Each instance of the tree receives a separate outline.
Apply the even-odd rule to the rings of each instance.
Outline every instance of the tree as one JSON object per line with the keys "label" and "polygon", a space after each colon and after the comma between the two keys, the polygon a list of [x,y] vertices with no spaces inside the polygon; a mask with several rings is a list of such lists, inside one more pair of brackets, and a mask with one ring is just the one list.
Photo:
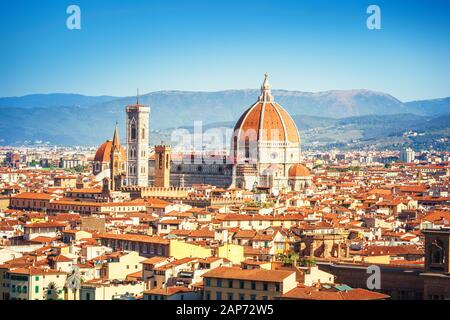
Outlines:
{"label": "tree", "polygon": [[45,300],[58,300],[59,297],[58,290],[56,283],[52,282],[50,282],[46,288],[44,290],[44,296]]}
{"label": "tree", "polygon": [[294,266],[296,263],[299,257],[297,253],[293,252],[289,252],[288,254],[283,256],[282,260],[284,265],[287,266]]}
{"label": "tree", "polygon": [[299,266],[307,267],[311,267],[316,266],[316,261],[314,257],[305,257],[301,259],[299,263],[301,265]]}

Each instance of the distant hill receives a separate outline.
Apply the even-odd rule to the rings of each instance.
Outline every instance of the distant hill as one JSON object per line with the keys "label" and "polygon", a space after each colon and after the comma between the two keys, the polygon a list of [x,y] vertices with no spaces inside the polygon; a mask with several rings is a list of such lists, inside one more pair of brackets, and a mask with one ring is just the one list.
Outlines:
{"label": "distant hill", "polygon": [[27,108],[25,109],[34,108],[43,108],[67,106],[82,106],[86,107],[91,105],[113,100],[117,99],[117,97],[107,96],[88,96],[77,94],[67,94],[57,93],[55,94],[36,94],[19,97],[12,97],[0,98],[0,108]]}
{"label": "distant hill", "polygon": [[[280,90],[273,90],[274,97],[297,121],[300,131],[304,132],[306,139],[325,139],[326,143],[332,136],[320,134],[312,134],[316,131],[337,130],[344,136],[357,139],[375,137],[381,134],[398,134],[413,125],[419,126],[432,127],[442,119],[430,120],[433,116],[450,113],[450,98],[410,102],[404,103],[388,94],[366,90],[331,91],[314,93]],[[43,141],[47,141],[52,144],[75,145],[96,145],[112,136],[114,125],[118,122],[121,135],[124,139],[124,106],[136,102],[136,97],[113,97],[109,96],[93,97],[74,94],[49,94],[47,95],[30,95],[22,97],[0,98],[0,145],[13,145]],[[167,136],[167,129],[193,125],[194,121],[202,121],[207,128],[218,123],[233,124],[244,111],[257,100],[259,89],[207,92],[162,91],[141,95],[140,102],[151,106],[150,122],[152,143],[159,142]]]}
{"label": "distant hill", "polygon": [[430,100],[426,100],[407,102],[405,104],[409,111],[409,112],[422,115],[434,115],[445,114],[449,113],[450,97],[446,97],[448,98],[434,99]]}

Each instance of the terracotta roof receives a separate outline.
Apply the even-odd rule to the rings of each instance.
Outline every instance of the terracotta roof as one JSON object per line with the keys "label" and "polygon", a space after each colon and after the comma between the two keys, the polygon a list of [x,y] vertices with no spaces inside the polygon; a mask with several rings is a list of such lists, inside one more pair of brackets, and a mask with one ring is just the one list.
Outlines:
{"label": "terracotta roof", "polygon": [[36,223],[32,223],[26,224],[25,223],[24,228],[43,228],[60,227],[65,227],[66,225],[66,224],[58,222],[38,222]]}
{"label": "terracotta roof", "polygon": [[140,262],[143,264],[155,264],[168,260],[168,258],[166,257],[159,256],[156,256],[149,258],[143,261]]}
{"label": "terracotta roof", "polygon": [[63,255],[59,255],[53,258],[54,263],[55,262],[72,262],[73,260]]}
{"label": "terracotta roof", "polygon": [[244,141],[247,137],[251,141],[257,141],[261,140],[270,141],[283,141],[296,143],[300,143],[300,137],[295,123],[289,114],[277,103],[273,101],[263,101],[259,100],[243,113],[235,126],[234,131],[240,141]]}
{"label": "terracotta roof", "polygon": [[358,288],[346,291],[331,291],[321,290],[314,287],[299,286],[282,295],[282,297],[288,299],[313,300],[384,300],[390,297],[387,295],[363,289]]}
{"label": "terracotta roof", "polygon": [[[94,161],[105,162],[109,162],[111,158],[111,154],[113,143],[111,140],[106,140],[97,150],[94,159]],[[126,159],[126,155],[125,150],[122,146],[118,147],[120,148],[122,155],[122,159]]]}
{"label": "terracotta roof", "polygon": [[309,171],[304,165],[300,164],[296,164],[292,166],[291,166],[288,172],[290,178],[291,177],[307,177],[311,175]]}
{"label": "terracotta roof", "polygon": [[171,287],[163,288],[158,288],[145,291],[144,293],[148,295],[161,295],[168,296],[183,292],[190,292],[193,290],[191,289],[186,287],[180,286],[175,286]]}
{"label": "terracotta roof", "polygon": [[16,274],[35,275],[41,275],[60,274],[66,274],[65,272],[59,271],[56,270],[43,268],[30,267],[28,268],[21,268],[13,269],[9,272],[12,274]]}
{"label": "terracotta roof", "polygon": [[98,236],[98,237],[102,239],[109,239],[120,240],[137,242],[154,243],[165,244],[169,244],[170,242],[169,240],[161,238],[161,237],[142,235],[134,234],[102,234]]}
{"label": "terracotta roof", "polygon": [[231,267],[218,267],[208,272],[203,275],[204,278],[217,278],[228,279],[247,280],[254,281],[277,282],[282,282],[286,278],[296,273],[292,271],[278,270],[252,269],[250,270]]}
{"label": "terracotta roof", "polygon": [[56,197],[49,194],[43,193],[26,192],[15,195],[13,195],[12,198],[21,199],[40,200],[50,200]]}

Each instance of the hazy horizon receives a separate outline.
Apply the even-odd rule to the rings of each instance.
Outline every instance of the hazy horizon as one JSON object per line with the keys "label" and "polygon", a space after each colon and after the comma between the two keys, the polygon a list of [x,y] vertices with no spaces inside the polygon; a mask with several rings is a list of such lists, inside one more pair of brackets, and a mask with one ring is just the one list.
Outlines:
{"label": "hazy horizon", "polygon": [[[198,0],[145,1],[141,0],[119,1],[43,1],[19,0],[0,3],[0,97],[11,97],[31,94],[63,92],[99,96],[132,96],[137,88],[146,93],[171,90],[212,92],[245,88],[258,88],[266,71],[270,74],[273,87],[291,91],[316,92],[362,88],[389,94],[403,101],[435,99],[450,96],[450,40],[446,32],[450,27],[450,2],[411,0],[406,3],[400,0],[356,1],[330,1],[257,0],[217,2]],[[81,30],[70,30],[66,27],[67,7],[76,3],[81,9]],[[366,25],[367,9],[373,3],[381,8],[381,30],[369,30]]]}

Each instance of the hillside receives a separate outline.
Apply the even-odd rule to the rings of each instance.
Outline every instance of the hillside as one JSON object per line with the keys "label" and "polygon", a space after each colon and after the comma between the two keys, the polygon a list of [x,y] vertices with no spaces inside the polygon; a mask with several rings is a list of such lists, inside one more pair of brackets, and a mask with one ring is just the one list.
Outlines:
{"label": "hillside", "polygon": [[[367,90],[330,91],[314,93],[280,90],[273,90],[274,97],[296,120],[306,143],[328,144],[337,141],[348,141],[362,139],[375,139],[388,135],[400,135],[406,130],[418,128],[424,131],[433,131],[436,126],[444,127],[437,133],[445,137],[446,125],[440,117],[433,119],[437,114],[450,114],[450,98],[403,103],[391,95]],[[110,137],[117,120],[124,139],[124,106],[136,102],[136,97],[94,97],[72,94],[50,94],[46,95],[31,95],[22,97],[0,98],[0,145],[16,145],[32,143],[38,141],[67,145],[96,145]],[[152,143],[159,142],[167,138],[167,129],[193,125],[194,121],[202,121],[207,128],[218,123],[232,125],[237,119],[258,97],[259,89],[210,92],[160,91],[140,96],[140,102],[151,106],[150,126],[152,130],[151,139]]]}

